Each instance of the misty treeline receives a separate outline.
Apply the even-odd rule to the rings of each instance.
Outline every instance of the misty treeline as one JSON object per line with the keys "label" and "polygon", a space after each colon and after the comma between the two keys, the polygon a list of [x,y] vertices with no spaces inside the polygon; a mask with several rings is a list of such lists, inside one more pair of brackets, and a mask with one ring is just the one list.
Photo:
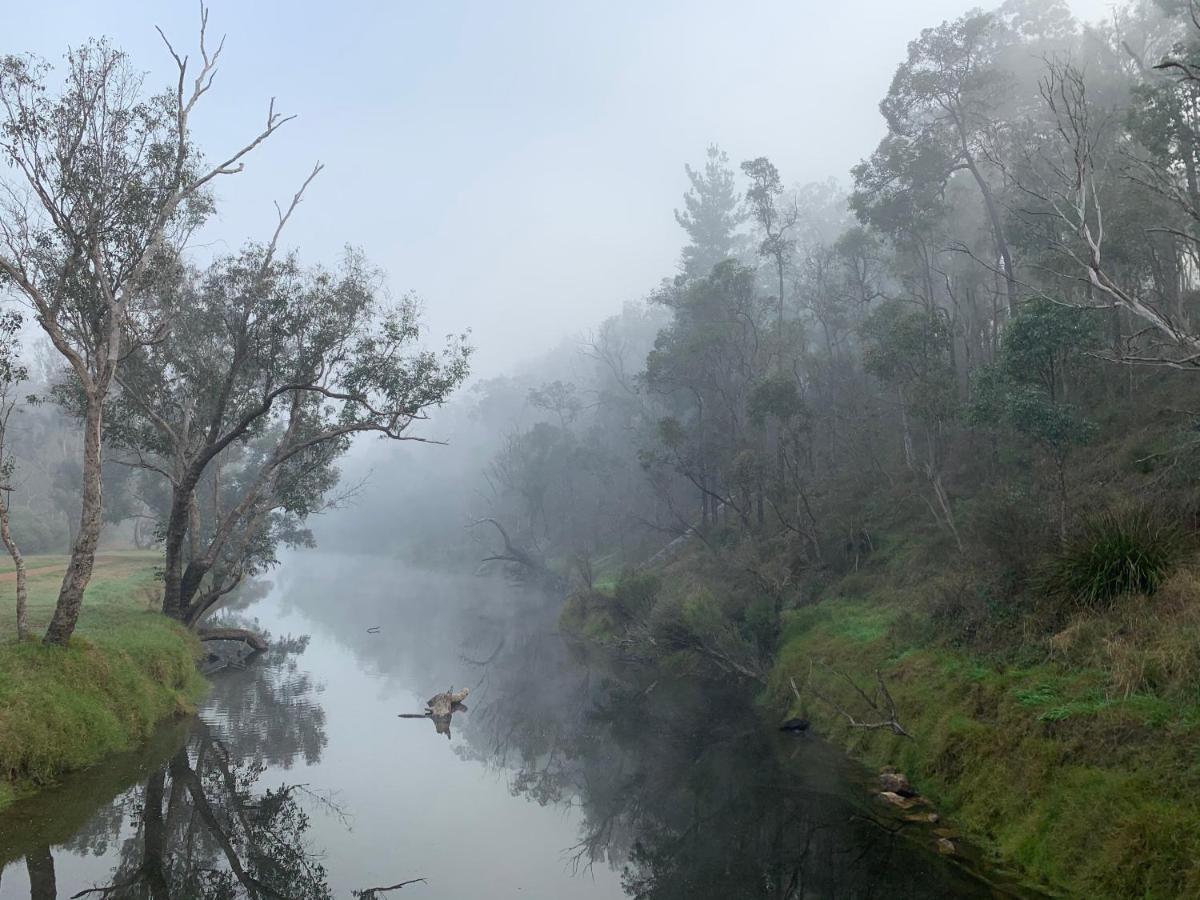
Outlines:
{"label": "misty treeline", "polygon": [[[464,381],[469,353],[462,337],[450,337],[440,351],[424,347],[415,297],[390,298],[379,270],[352,248],[334,267],[303,259],[280,244],[285,227],[322,167],[318,164],[277,212],[274,230],[234,252],[203,263],[188,246],[216,211],[215,185],[235,182],[257,150],[291,120],[270,100],[260,125],[240,145],[204,152],[193,139],[192,115],[208,101],[224,46],[208,33],[207,11],[202,11],[198,45],[189,55],[161,36],[178,78],[161,90],[148,85],[133,61],[104,40],[92,40],[68,52],[58,67],[24,54],[0,57],[0,142],[5,164],[0,185],[0,289],[10,303],[0,330],[5,339],[0,364],[4,538],[18,568],[18,597],[24,593],[19,545],[44,549],[49,505],[71,515],[69,563],[44,642],[65,645],[76,625],[105,519],[148,521],[150,537],[164,548],[163,612],[193,627],[248,577],[272,564],[277,546],[309,542],[304,520],[354,489],[338,487],[338,462],[357,433],[410,440],[409,428]],[[18,351],[38,358],[34,368],[19,362]],[[23,610],[18,616],[21,639],[30,628]]]}
{"label": "misty treeline", "polygon": [[[483,382],[443,420],[459,446],[399,493],[421,528],[391,539],[428,560],[448,547],[508,562],[513,570],[543,566],[591,585],[651,560],[668,560],[685,535],[743,583],[745,591],[695,602],[688,613],[696,622],[734,620],[765,647],[774,639],[781,609],[835,574],[853,571],[902,529],[952,567],[1005,566],[1003,595],[1015,596],[1037,555],[1052,551],[1090,515],[1127,492],[1169,495],[1182,511],[1196,491],[1184,474],[1194,442],[1194,368],[1200,364],[1200,328],[1196,325],[1200,223],[1200,29],[1195,8],[1185,3],[1127,3],[1107,22],[1084,26],[1055,0],[1018,0],[926,29],[912,41],[880,106],[887,133],[843,183],[833,180],[794,187],[767,157],[734,160],[715,145],[687,172],[688,189],[674,217],[687,236],[677,273],[577,342],[510,376]],[[463,483],[462,467],[490,453],[481,478]],[[813,139],[838,123],[810,123]]]}

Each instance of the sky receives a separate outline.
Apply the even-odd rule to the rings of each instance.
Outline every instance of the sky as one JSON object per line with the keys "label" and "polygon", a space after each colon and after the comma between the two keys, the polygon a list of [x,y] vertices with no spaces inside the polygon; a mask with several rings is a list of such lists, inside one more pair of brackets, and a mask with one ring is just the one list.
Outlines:
{"label": "sky", "polygon": [[[247,239],[266,240],[274,226],[274,201],[288,200],[318,159],[326,165],[288,227],[284,242],[312,262],[335,263],[344,246],[357,246],[387,272],[390,291],[420,295],[432,337],[471,328],[477,377],[495,376],[603,320],[674,272],[684,235],[671,216],[688,184],[682,165],[702,163],[705,146],[718,142],[734,161],[766,155],[790,184],[839,177],[873,149],[885,130],[877,108],[910,38],[970,7],[966,0],[864,0],[719,3],[677,0],[506,0],[502,2],[316,0],[211,0],[209,36],[228,36],[216,83],[195,114],[196,139],[211,158],[238,147],[261,128],[272,95],[281,111],[298,116],[249,159],[246,172],[219,182],[219,214],[198,238],[198,255],[232,251]],[[155,88],[174,78],[172,61],[153,27],[160,25],[180,50],[195,52],[200,5],[179,0],[44,1],[4,9],[0,52],[32,52],[56,61],[68,47],[100,34],[127,50]],[[1073,0],[1075,14],[1088,22],[1107,15],[1110,0]]]}

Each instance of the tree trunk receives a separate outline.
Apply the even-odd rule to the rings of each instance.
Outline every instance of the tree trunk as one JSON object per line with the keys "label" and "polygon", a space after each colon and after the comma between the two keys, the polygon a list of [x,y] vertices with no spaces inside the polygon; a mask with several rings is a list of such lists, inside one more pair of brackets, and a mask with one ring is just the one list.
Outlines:
{"label": "tree trunk", "polygon": [[96,550],[102,526],[102,450],[101,441],[103,396],[98,388],[93,388],[87,399],[84,427],[84,450],[80,523],[67,571],[64,577],[52,619],[45,634],[44,643],[48,646],[66,646],[77,624],[84,592],[91,578]]}
{"label": "tree trunk", "polygon": [[166,616],[182,621],[184,608],[181,589],[183,573],[183,546],[189,523],[190,500],[191,492],[182,490],[182,485],[174,489],[164,541],[164,584],[163,611]]}
{"label": "tree trunk", "polygon": [[29,631],[27,605],[27,574],[23,557],[11,534],[9,515],[9,498],[0,498],[0,537],[12,558],[15,566],[16,584],[16,629],[18,642],[29,639]]}
{"label": "tree trunk", "polygon": [[1017,285],[1010,251],[1006,237],[1001,216],[990,186],[977,167],[974,159],[967,147],[966,138],[959,125],[964,160],[982,195],[987,215],[990,223],[997,254],[1003,267],[1009,312],[1010,316],[1015,316],[1018,309]]}

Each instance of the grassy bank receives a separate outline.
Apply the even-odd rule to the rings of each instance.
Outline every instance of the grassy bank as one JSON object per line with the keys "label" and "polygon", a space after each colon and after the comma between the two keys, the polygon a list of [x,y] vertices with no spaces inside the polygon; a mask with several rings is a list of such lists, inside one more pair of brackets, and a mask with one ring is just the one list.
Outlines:
{"label": "grassy bank", "polygon": [[[761,700],[781,717],[803,715],[822,734],[871,767],[896,766],[934,803],[947,826],[993,854],[996,863],[1054,894],[1111,898],[1200,896],[1200,676],[1200,581],[1195,560],[1179,565],[1151,597],[1132,592],[1098,608],[1070,607],[983,590],[977,576],[954,567],[952,555],[914,528],[880,541],[878,552],[858,570],[836,576],[781,612],[779,632],[770,631],[770,604],[738,578],[736,548],[717,555],[698,546],[655,573],[628,574],[609,590],[576,591],[560,616],[564,632],[676,671],[715,665],[738,677],[757,670],[767,685]],[[886,700],[871,708],[879,671],[909,738],[887,729],[854,727],[846,718],[876,725],[890,717]]]}
{"label": "grassy bank", "polygon": [[[101,553],[75,636],[68,650],[44,649],[40,643],[16,644],[13,602],[0,605],[0,633],[7,637],[0,649],[0,808],[16,795],[52,781],[61,774],[97,762],[110,752],[126,749],[149,736],[163,719],[191,711],[204,688],[194,664],[198,648],[193,638],[154,609],[154,569],[160,560],[155,553]],[[29,557],[30,619],[36,634],[48,623],[65,565],[63,557]],[[0,591],[12,590],[12,564],[0,567]]]}
{"label": "grassy bank", "polygon": [[[1055,638],[1055,653],[1002,658],[921,638],[930,632],[912,619],[912,609],[921,607],[912,594],[855,575],[821,604],[787,613],[780,651],[770,679],[769,700],[811,719],[820,731],[869,764],[900,766],[958,828],[1039,883],[1072,896],[1167,898],[1200,894],[1200,714],[1200,698],[1190,677],[1200,652],[1200,596],[1193,578],[1182,574],[1156,598],[1156,626],[1138,622],[1145,598],[1130,598],[1123,607],[1101,614],[1081,614]],[[854,728],[844,713],[863,723],[882,719],[842,676],[874,695],[877,669],[883,677],[911,740],[889,730]],[[802,692],[796,701],[790,683]],[[1126,671],[1112,664],[1122,658]]]}

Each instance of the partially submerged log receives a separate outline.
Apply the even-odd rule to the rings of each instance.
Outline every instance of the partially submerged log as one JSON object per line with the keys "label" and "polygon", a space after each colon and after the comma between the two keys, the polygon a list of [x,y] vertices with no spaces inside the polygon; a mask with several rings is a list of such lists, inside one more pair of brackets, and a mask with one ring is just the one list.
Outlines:
{"label": "partially submerged log", "polygon": [[435,695],[426,702],[427,709],[422,714],[397,714],[401,718],[415,718],[430,719],[434,722],[437,733],[446,735],[450,739],[450,725],[453,713],[467,710],[463,702],[470,693],[469,689],[465,688],[457,691],[452,689]]}
{"label": "partially submerged log", "polygon": [[235,641],[244,643],[256,652],[265,652],[268,648],[268,644],[262,637],[249,630],[229,627],[230,628],[202,628],[197,631],[197,635],[201,641]]}
{"label": "partially submerged log", "polygon": [[467,688],[456,691],[452,688],[448,691],[437,694],[426,702],[427,714],[436,717],[451,715],[456,705],[461,705],[470,692]]}

